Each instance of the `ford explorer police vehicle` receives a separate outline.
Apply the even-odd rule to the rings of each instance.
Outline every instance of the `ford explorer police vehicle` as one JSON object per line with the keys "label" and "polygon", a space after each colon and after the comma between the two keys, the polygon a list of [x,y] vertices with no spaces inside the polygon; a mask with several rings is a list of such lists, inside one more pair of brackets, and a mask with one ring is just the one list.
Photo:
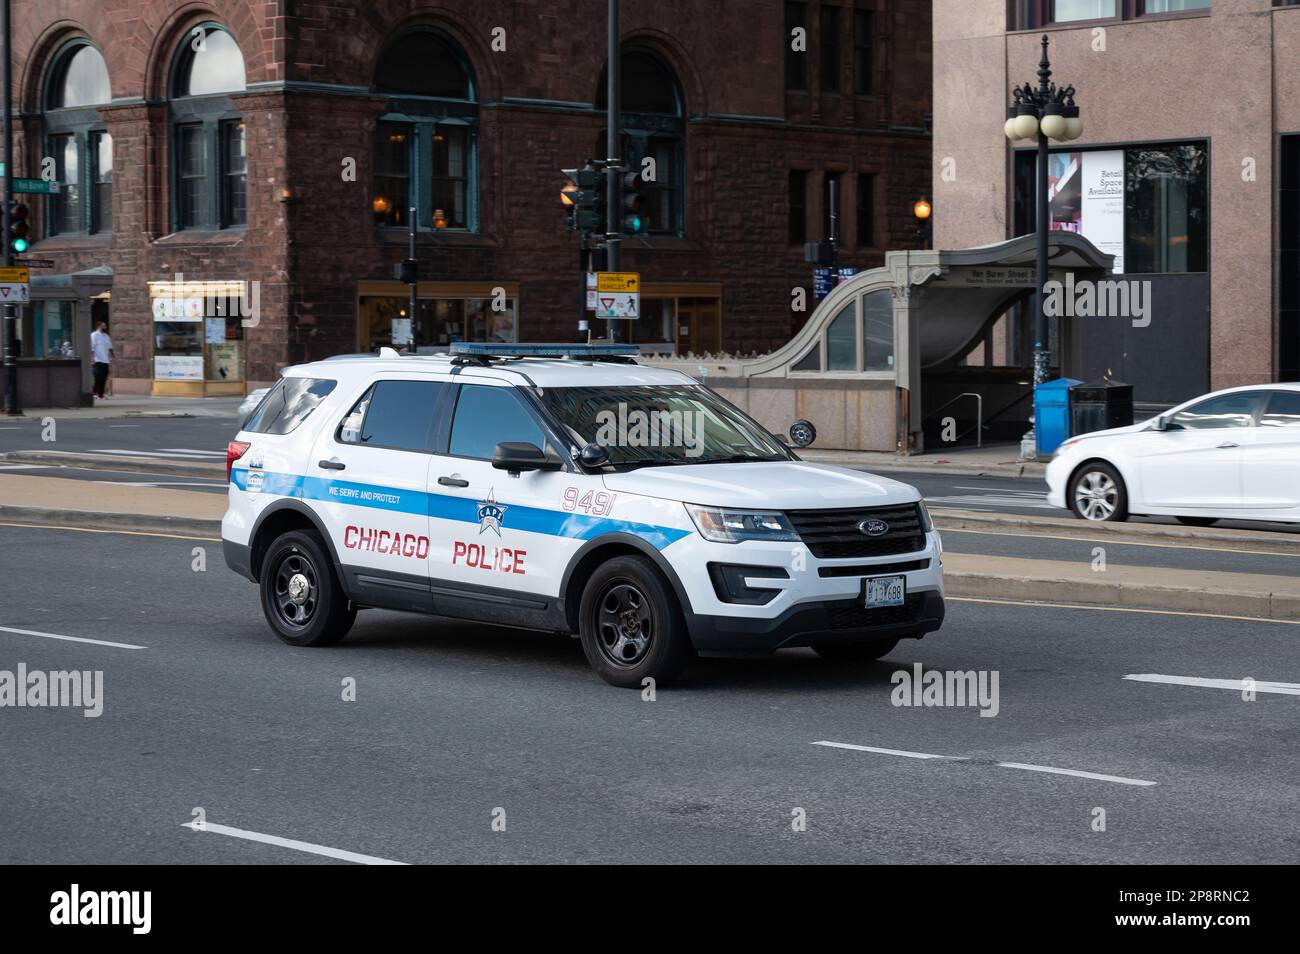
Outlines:
{"label": "ford explorer police vehicle", "polygon": [[360,609],[378,607],[578,635],[589,663],[608,683],[631,688],[677,676],[695,653],[739,655],[805,645],[831,660],[870,660],[941,626],[944,614],[940,540],[914,487],[844,468],[806,463],[740,410],[683,373],[635,365],[628,345],[528,346],[465,343],[442,355],[401,356],[391,349],[289,368],[247,420],[228,450],[229,504],[221,526],[228,565],[259,586],[264,616],[280,639],[294,646],[321,646],[343,639]]}

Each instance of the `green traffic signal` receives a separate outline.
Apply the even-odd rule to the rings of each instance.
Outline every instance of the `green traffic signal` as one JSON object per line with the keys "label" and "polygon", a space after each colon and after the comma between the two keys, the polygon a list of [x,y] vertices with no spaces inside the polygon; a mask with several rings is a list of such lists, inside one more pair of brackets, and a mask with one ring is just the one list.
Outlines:
{"label": "green traffic signal", "polygon": [[15,238],[12,243],[13,250],[18,253],[22,253],[27,251],[29,247],[28,241],[24,238]]}

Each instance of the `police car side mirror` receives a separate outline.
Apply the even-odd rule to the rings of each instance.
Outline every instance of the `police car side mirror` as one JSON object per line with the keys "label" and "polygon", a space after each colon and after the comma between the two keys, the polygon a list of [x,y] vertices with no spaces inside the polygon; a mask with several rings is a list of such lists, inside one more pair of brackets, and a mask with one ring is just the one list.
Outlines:
{"label": "police car side mirror", "polygon": [[606,448],[596,443],[589,443],[580,451],[579,460],[584,467],[591,468],[599,467],[609,463],[610,458]]}
{"label": "police car side mirror", "polygon": [[1166,431],[1170,430],[1170,418],[1164,415],[1160,415],[1153,419],[1152,430],[1157,431]]}
{"label": "police car side mirror", "polygon": [[559,470],[563,462],[556,456],[549,455],[536,445],[530,442],[500,442],[495,447],[492,459],[492,466],[497,469],[507,470],[513,477],[525,471],[544,470]]}

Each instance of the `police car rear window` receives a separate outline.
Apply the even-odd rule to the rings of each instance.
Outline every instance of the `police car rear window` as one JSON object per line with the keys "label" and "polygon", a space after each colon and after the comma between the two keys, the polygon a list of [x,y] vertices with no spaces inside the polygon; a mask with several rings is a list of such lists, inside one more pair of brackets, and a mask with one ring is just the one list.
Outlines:
{"label": "police car rear window", "polygon": [[298,427],[336,386],[336,380],[296,377],[281,379],[261,402],[244,426],[245,431],[275,435],[288,434]]}

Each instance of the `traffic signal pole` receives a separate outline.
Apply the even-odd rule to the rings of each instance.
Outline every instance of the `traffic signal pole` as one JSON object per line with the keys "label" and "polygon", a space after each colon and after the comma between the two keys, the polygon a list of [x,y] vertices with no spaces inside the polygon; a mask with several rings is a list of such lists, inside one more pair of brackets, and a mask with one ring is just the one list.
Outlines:
{"label": "traffic signal pole", "polygon": [[[12,243],[13,157],[11,27],[11,0],[2,0],[3,8],[0,12],[0,30],[3,34],[3,125],[4,179],[3,226],[4,244],[4,264],[11,267],[14,263]],[[16,346],[17,338],[17,307],[10,300],[3,304],[3,324],[5,385],[4,410],[7,416],[17,416],[21,414],[18,402]]]}
{"label": "traffic signal pole", "polygon": [[[409,313],[411,325],[411,332],[410,353],[414,354],[418,353],[419,326],[418,307],[418,281],[414,281],[408,285],[409,297]],[[409,241],[408,256],[411,261],[417,261],[416,241],[417,237],[417,216],[416,207],[411,206],[408,211]],[[418,270],[413,277],[418,279]]]}
{"label": "traffic signal pole", "polygon": [[[620,265],[620,252],[623,204],[623,174],[621,157],[621,118],[620,83],[621,61],[619,35],[619,0],[608,0],[607,105],[606,214],[606,234],[605,238],[607,259],[606,269],[618,272]],[[610,342],[619,342],[619,320],[607,320],[608,334]]]}

